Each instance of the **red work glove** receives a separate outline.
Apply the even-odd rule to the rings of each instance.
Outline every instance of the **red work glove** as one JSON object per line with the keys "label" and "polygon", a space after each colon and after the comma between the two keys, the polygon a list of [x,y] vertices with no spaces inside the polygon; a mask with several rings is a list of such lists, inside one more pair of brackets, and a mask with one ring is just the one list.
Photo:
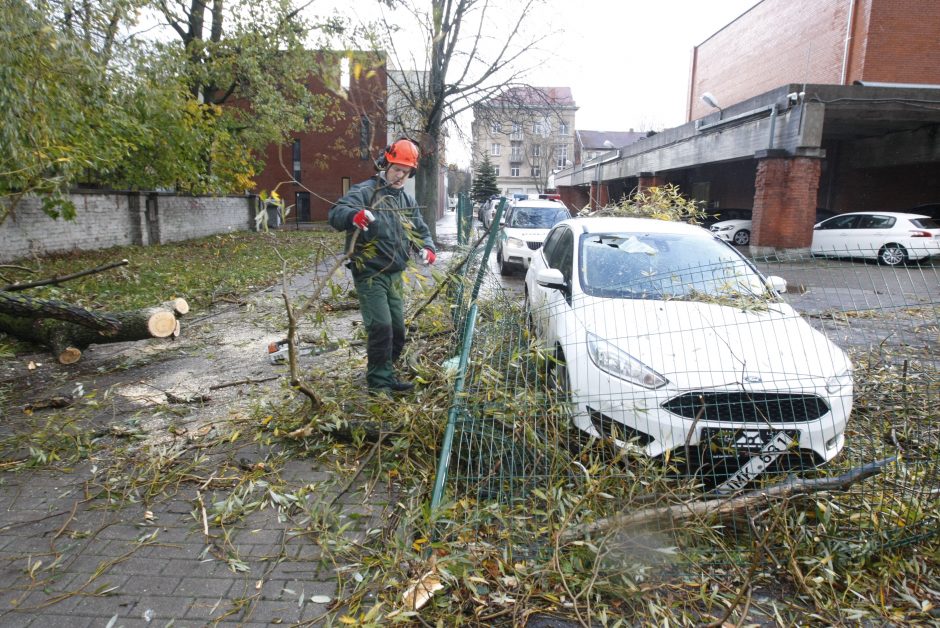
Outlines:
{"label": "red work glove", "polygon": [[436,257],[436,253],[431,249],[426,247],[421,251],[422,259],[425,264],[431,265],[435,263]]}
{"label": "red work glove", "polygon": [[362,209],[353,216],[352,221],[355,226],[363,231],[368,231],[368,225],[375,220],[373,213],[369,210]]}

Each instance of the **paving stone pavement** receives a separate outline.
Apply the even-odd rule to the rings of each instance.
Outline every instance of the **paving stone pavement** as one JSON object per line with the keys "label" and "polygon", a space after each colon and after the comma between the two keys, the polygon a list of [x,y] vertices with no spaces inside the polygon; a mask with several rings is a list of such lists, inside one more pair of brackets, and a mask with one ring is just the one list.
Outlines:
{"label": "paving stone pavement", "polygon": [[[200,504],[210,504],[214,496],[213,484],[179,481],[172,490],[149,496],[145,485],[129,491],[108,492],[109,482],[121,480],[102,476],[107,472],[90,459],[69,468],[8,470],[0,466],[0,627],[99,627],[240,625],[249,627],[282,624],[318,625],[329,607],[312,599],[336,598],[338,576],[335,566],[323,560],[320,548],[311,534],[298,534],[296,521],[279,516],[273,507],[254,511],[221,532],[214,525],[207,539],[201,520]],[[367,532],[386,524],[389,497],[374,487],[366,502],[356,485],[336,500],[337,520],[351,523],[348,538],[361,540]],[[332,474],[310,459],[290,459],[278,472],[287,492],[311,486],[324,487],[309,492],[308,499],[332,499],[342,482],[329,482]],[[256,452],[232,451],[217,447],[206,452],[208,465],[237,464],[236,457],[260,460],[270,453],[259,446]],[[448,211],[437,224],[438,240],[447,245],[456,242],[456,215]],[[16,414],[7,408],[0,422],[16,420]]]}

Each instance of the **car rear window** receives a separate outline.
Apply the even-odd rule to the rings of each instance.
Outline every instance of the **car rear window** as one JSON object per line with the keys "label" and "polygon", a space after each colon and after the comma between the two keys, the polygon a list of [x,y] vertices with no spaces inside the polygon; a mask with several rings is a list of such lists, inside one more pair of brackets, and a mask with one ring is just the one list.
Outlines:
{"label": "car rear window", "polygon": [[940,221],[934,219],[928,218],[919,218],[915,219],[911,219],[911,223],[920,228],[933,230],[934,229],[940,229]]}

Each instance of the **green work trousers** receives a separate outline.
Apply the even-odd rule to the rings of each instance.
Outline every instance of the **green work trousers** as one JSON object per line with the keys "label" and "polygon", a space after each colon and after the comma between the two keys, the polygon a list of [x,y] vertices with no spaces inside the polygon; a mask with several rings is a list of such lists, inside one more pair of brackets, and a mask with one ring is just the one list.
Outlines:
{"label": "green work trousers", "polygon": [[367,382],[370,389],[389,388],[396,380],[393,364],[401,354],[405,341],[405,333],[403,303],[403,284],[401,271],[387,274],[381,273],[363,279],[355,278],[354,282],[358,295],[363,321],[367,334]]}

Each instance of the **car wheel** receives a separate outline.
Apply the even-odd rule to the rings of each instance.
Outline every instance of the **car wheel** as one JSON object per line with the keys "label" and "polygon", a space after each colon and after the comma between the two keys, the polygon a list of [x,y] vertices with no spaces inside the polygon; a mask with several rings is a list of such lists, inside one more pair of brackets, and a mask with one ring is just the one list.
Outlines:
{"label": "car wheel", "polygon": [[524,294],[524,311],[526,324],[526,328],[530,335],[535,336],[535,323],[533,318],[530,299],[527,287]]}
{"label": "car wheel", "polygon": [[555,358],[550,365],[548,372],[548,380],[549,394],[562,403],[568,403],[571,399],[571,391],[570,380],[563,351],[559,346],[556,350]]}
{"label": "car wheel", "polygon": [[497,262],[499,267],[499,271],[502,276],[510,276],[512,273],[512,269],[508,263],[504,261],[502,254],[502,250],[498,248],[497,255]]}
{"label": "car wheel", "polygon": [[750,240],[750,234],[749,230],[742,229],[736,232],[733,237],[733,242],[737,245],[741,246],[748,245]]}
{"label": "car wheel", "polygon": [[878,256],[879,262],[886,265],[893,266],[907,262],[908,256],[905,248],[899,244],[893,243],[891,244],[887,244],[880,249]]}

